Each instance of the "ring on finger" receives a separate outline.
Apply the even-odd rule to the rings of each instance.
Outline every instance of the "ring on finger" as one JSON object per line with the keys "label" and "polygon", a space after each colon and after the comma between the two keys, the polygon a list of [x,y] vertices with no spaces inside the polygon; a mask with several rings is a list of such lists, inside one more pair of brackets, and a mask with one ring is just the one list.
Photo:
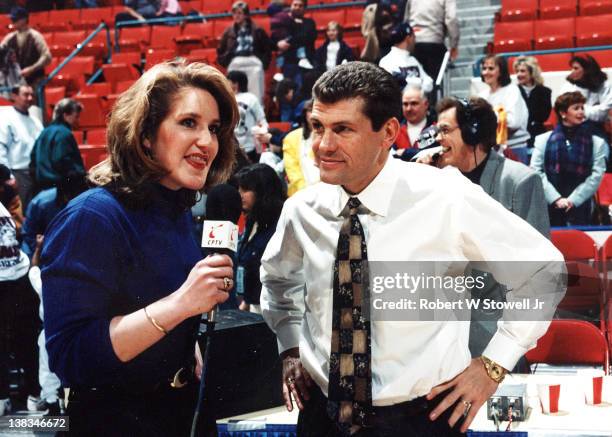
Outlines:
{"label": "ring on finger", "polygon": [[464,410],[463,415],[465,418],[468,414],[471,408],[472,404],[471,402],[464,400],[462,402],[464,405]]}
{"label": "ring on finger", "polygon": [[224,289],[226,291],[230,289],[231,283],[233,281],[229,278],[228,277],[224,277],[223,279]]}

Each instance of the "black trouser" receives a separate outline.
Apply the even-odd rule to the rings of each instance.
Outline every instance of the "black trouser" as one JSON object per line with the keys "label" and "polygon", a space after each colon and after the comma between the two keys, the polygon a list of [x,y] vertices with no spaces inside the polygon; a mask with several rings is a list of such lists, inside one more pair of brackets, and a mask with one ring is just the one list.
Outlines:
{"label": "black trouser", "polygon": [[[428,402],[424,397],[386,407],[374,407],[373,427],[362,428],[354,437],[441,437],[464,436],[459,430],[461,424],[461,420],[451,429],[448,424],[448,420],[454,408],[454,405],[448,409],[434,421],[429,420],[428,414],[435,408],[448,392],[445,392]],[[305,408],[298,414],[297,437],[336,437],[340,435],[335,424],[327,415],[327,399],[318,387],[314,386],[310,393],[310,400],[305,402]]]}
{"label": "black trouser", "polygon": [[567,226],[588,225],[592,224],[592,219],[591,202],[590,199],[580,206],[574,207],[567,212],[561,209],[557,208],[553,205],[549,205],[549,214],[551,226]]}
{"label": "black trouser", "polygon": [[38,349],[37,338],[42,326],[38,313],[40,300],[32,288],[27,274],[17,280],[0,282],[0,399],[9,398],[9,353],[13,353],[16,360],[16,365],[24,370],[24,386],[22,391],[23,395],[33,395],[38,396],[40,392],[40,386],[38,382]]}
{"label": "black trouser", "polygon": [[189,436],[197,398],[198,384],[191,382],[186,386],[179,389],[171,388],[166,381],[153,391],[137,393],[126,393],[120,390],[106,389],[74,389],[70,392],[67,410],[70,422],[69,436],[105,437],[114,436],[137,437],[163,437],[174,436],[178,437]]}
{"label": "black trouser", "polygon": [[444,44],[432,43],[416,43],[415,48],[414,55],[421,64],[426,72],[432,79],[435,82],[439,72],[447,48]]}

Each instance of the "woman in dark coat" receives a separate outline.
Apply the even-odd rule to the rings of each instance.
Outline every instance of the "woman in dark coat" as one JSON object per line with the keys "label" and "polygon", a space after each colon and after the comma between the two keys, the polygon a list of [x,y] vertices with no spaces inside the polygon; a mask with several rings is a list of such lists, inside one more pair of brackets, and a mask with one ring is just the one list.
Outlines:
{"label": "woman in dark coat", "polygon": [[541,134],[546,131],[544,124],[549,117],[552,108],[551,95],[551,89],[543,85],[543,80],[538,62],[536,58],[528,56],[521,56],[515,60],[513,66],[516,73],[520,91],[522,96],[526,103],[529,113],[527,129],[530,135],[528,146],[533,148],[533,143],[536,136]]}

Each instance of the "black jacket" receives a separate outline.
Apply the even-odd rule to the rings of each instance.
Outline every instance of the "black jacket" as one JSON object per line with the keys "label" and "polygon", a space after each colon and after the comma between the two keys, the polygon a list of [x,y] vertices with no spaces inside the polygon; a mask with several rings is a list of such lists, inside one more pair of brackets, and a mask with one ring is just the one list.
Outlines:
{"label": "black jacket", "polygon": [[536,85],[528,97],[522,86],[519,85],[519,89],[527,106],[529,114],[527,129],[531,136],[530,145],[533,145],[533,141],[536,136],[546,131],[544,123],[548,118],[552,109],[551,100],[551,89],[542,85]]}
{"label": "black jacket", "polygon": [[[314,59],[315,63],[315,67],[320,74],[326,71],[327,50],[329,43],[328,39],[326,42],[318,48],[316,49]],[[340,41],[340,47],[337,54],[335,65],[340,65],[345,60],[348,62],[355,60],[354,54],[352,50],[344,41]]]}

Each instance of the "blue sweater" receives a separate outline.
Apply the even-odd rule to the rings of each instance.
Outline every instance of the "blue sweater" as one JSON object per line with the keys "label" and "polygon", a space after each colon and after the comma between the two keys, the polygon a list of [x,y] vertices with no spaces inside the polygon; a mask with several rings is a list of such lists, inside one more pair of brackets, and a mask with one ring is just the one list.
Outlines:
{"label": "blue sweater", "polygon": [[139,210],[127,209],[106,189],[98,188],[85,192],[69,203],[58,215],[49,226],[42,255],[42,269],[44,320],[50,367],[67,387],[96,387],[112,385],[131,388],[148,387],[171,376],[193,356],[199,317],[193,317],[181,323],[158,342],[129,362],[122,364],[115,354],[110,341],[109,328],[110,321],[114,316],[128,314],[170,294],[180,287],[197,261],[201,259],[200,250],[191,233],[190,212],[178,210],[174,202],[176,193],[159,186],[159,196],[148,208]]}
{"label": "blue sweater", "polygon": [[33,198],[28,205],[25,220],[22,229],[23,241],[21,249],[31,258],[36,247],[36,234],[45,234],[47,227],[55,216],[59,213],[61,207],[57,202],[57,188],[51,188],[42,191]]}

